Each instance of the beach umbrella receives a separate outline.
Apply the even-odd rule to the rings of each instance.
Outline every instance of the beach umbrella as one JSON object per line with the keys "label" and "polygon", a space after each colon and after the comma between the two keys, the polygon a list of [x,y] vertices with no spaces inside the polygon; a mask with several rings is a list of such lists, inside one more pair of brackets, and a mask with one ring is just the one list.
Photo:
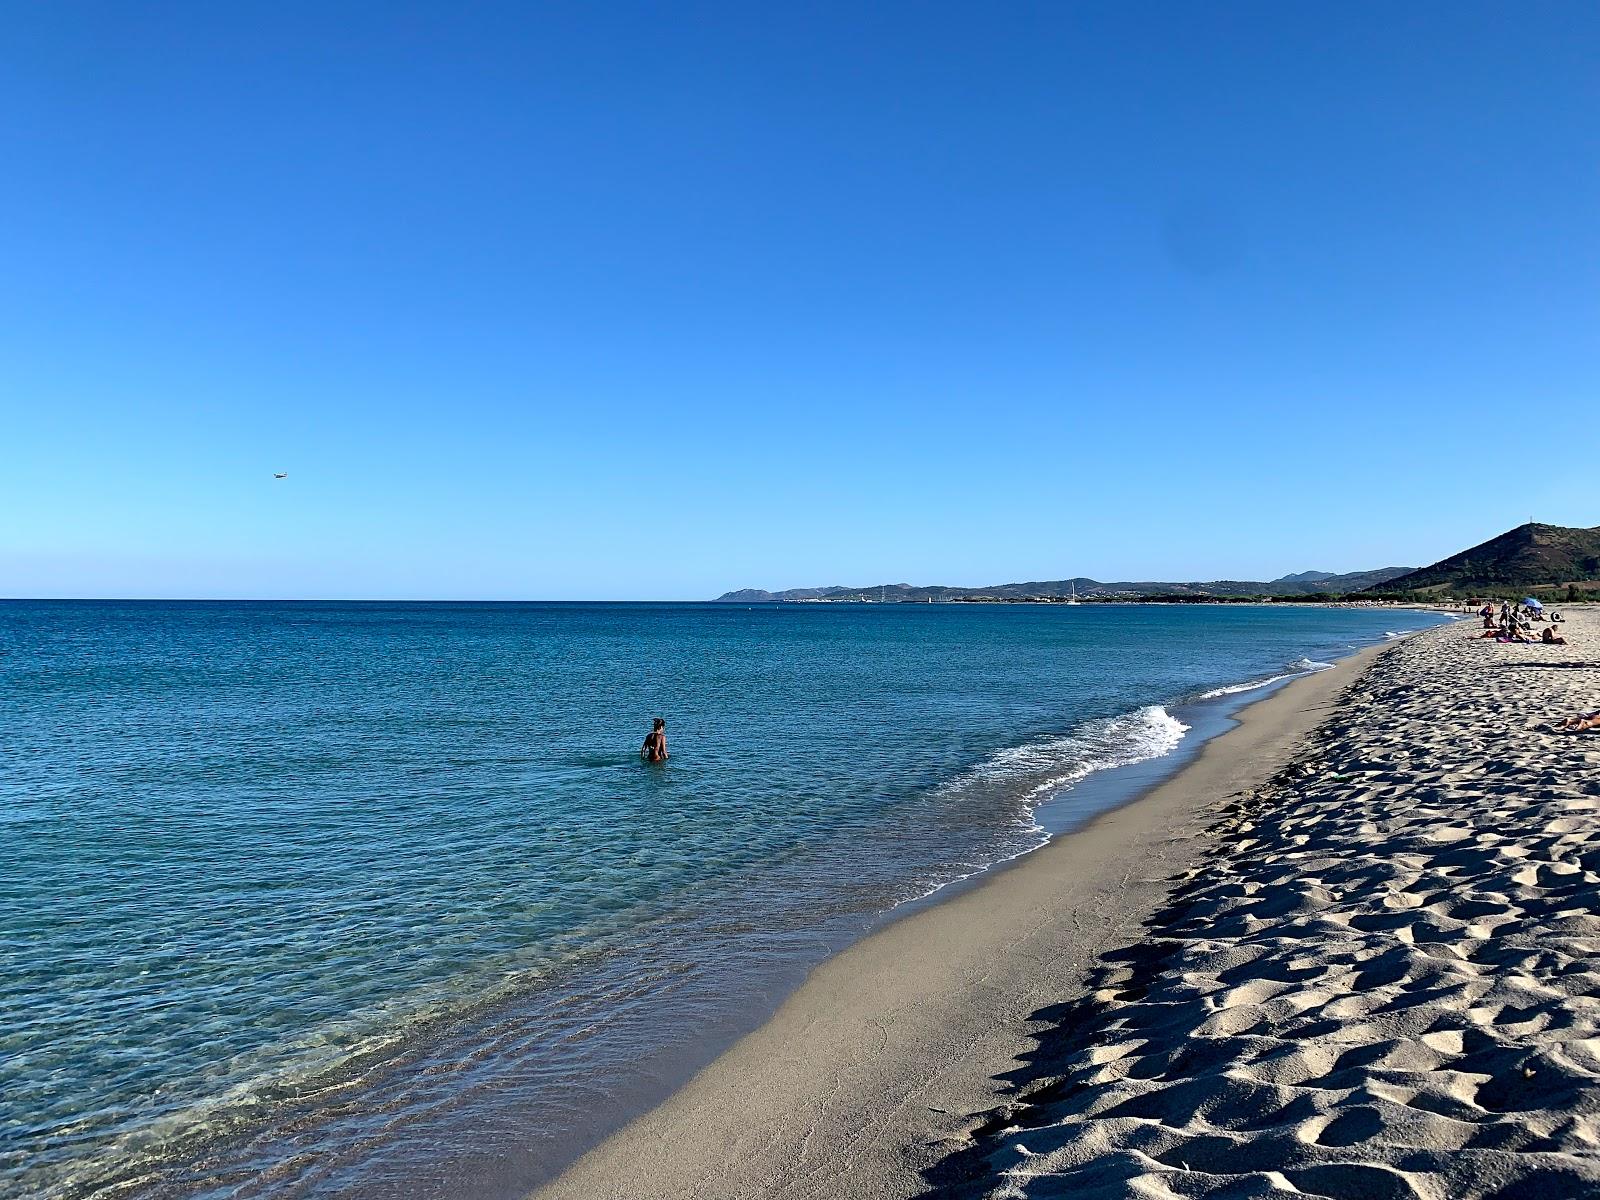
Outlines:
{"label": "beach umbrella", "polygon": [[1543,609],[1542,602],[1532,597],[1525,597],[1522,602],[1524,606],[1534,609]]}

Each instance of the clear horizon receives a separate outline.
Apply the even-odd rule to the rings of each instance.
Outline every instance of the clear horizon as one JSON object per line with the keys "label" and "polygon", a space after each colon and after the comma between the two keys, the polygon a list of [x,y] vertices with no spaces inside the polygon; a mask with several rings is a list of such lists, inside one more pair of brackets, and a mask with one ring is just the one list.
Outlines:
{"label": "clear horizon", "polygon": [[0,486],[0,594],[21,598],[703,600],[741,588],[1255,578],[1428,564],[1527,521],[1595,526],[1593,380],[1600,376],[1600,179],[1595,172],[1599,10],[1569,2],[1518,12],[1491,5],[962,6],[517,5],[439,6],[18,6],[0,60],[0,128],[12,185],[0,194],[0,385],[10,452]]}
{"label": "clear horizon", "polygon": [[[55,600],[200,601],[277,602],[516,603],[688,603],[714,600],[727,593],[742,590],[762,590],[775,593],[798,589],[838,587],[857,588],[906,585],[913,587],[944,586],[977,589],[1033,582],[1049,582],[1087,578],[1101,584],[1142,582],[1147,583],[1273,582],[1310,572],[1323,572],[1326,568],[1306,567],[1263,576],[1217,573],[1196,576],[1154,575],[1138,579],[1088,575],[1078,571],[1055,576],[1034,574],[1006,580],[993,579],[977,582],[932,579],[923,581],[882,579],[869,582],[796,583],[773,586],[762,583],[733,584],[710,596],[657,597],[639,596],[632,597],[450,596],[319,595],[315,596],[175,595],[4,595],[0,600]],[[1404,566],[1413,569],[1429,566],[1443,558],[1508,531],[1504,529],[1425,561],[1375,564],[1326,572],[1335,576]]]}

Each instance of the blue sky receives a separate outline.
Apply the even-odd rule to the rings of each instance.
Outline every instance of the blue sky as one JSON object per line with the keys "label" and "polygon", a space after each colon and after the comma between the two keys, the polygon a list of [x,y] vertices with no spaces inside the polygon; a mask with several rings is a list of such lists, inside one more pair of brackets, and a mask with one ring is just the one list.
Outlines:
{"label": "blue sky", "polygon": [[1598,524],[1596,380],[1600,380],[1600,8],[1579,4],[274,4],[11,3],[0,58],[0,409],[7,451],[0,490],[0,595],[699,599],[735,587],[898,581],[976,584],[1038,578],[1250,578],[1430,561],[1526,519]]}

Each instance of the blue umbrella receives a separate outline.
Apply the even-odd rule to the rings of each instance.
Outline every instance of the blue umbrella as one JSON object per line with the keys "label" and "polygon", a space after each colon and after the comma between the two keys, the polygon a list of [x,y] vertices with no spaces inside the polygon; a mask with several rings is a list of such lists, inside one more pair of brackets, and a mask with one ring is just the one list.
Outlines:
{"label": "blue umbrella", "polygon": [[1525,607],[1536,609],[1542,609],[1543,605],[1540,601],[1532,597],[1525,597],[1522,602]]}

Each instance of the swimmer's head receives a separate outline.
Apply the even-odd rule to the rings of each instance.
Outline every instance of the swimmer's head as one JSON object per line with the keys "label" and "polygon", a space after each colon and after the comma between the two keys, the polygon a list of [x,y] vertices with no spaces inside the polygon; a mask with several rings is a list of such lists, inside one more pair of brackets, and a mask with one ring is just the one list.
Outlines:
{"label": "swimmer's head", "polygon": [[654,719],[653,724],[653,728],[657,730],[664,729],[666,723],[664,719],[659,717]]}

